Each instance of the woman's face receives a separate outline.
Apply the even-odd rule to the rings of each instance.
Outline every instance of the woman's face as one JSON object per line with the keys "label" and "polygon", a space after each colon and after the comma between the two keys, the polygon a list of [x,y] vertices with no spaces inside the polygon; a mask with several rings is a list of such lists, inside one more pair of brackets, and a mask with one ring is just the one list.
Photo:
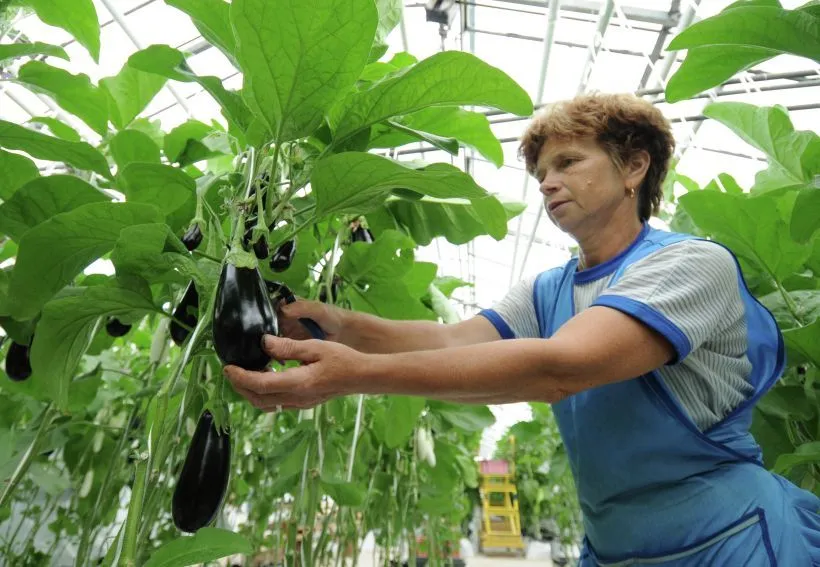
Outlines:
{"label": "woman's face", "polygon": [[536,177],[539,182],[539,188],[544,196],[544,205],[550,219],[562,230],[574,235],[582,234],[588,230],[605,225],[615,216],[631,215],[637,218],[637,188],[635,198],[629,198],[627,187],[638,187],[648,167],[648,154],[643,168],[638,164],[628,164],[621,173],[602,147],[591,137],[566,139],[550,139],[541,147],[536,166]]}

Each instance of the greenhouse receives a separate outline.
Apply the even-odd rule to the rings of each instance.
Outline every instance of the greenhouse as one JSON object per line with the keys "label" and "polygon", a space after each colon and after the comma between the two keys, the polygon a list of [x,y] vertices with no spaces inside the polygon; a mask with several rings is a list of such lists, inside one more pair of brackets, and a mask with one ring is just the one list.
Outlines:
{"label": "greenhouse", "polygon": [[463,566],[820,566],[820,1],[795,0],[0,0],[0,567],[334,567]]}

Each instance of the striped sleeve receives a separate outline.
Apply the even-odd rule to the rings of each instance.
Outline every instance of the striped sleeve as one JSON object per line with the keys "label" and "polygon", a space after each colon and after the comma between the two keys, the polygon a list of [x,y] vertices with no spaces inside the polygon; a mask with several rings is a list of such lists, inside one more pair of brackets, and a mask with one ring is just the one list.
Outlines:
{"label": "striped sleeve", "polygon": [[736,263],[730,252],[718,244],[701,240],[687,240],[664,248],[629,266],[618,281],[602,293],[593,303],[617,309],[636,318],[660,333],[674,346],[677,356],[673,363],[678,363],[703,344],[739,321],[744,315],[744,307],[740,293]]}
{"label": "striped sleeve", "polygon": [[533,276],[517,283],[502,300],[489,309],[482,310],[479,315],[486,317],[496,328],[502,338],[536,338],[540,336],[535,310],[533,295],[534,284],[537,276]]}

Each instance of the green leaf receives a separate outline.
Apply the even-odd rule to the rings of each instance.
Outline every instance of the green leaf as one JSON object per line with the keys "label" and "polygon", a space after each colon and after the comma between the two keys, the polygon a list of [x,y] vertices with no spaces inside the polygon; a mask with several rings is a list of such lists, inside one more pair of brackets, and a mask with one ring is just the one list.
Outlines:
{"label": "green leaf", "polygon": [[[386,208],[398,224],[410,233],[417,244],[424,246],[430,244],[435,237],[444,236],[449,242],[457,245],[466,243],[478,236],[488,234],[499,241],[506,236],[508,220],[514,216],[494,195],[472,200],[443,200],[426,197],[420,200],[411,200],[394,197],[385,202]],[[518,207],[519,213],[524,209]]]}
{"label": "green leaf", "polygon": [[337,272],[348,281],[354,283],[361,281],[366,282],[381,280],[390,280],[403,277],[413,264],[415,243],[400,231],[385,231],[379,235],[378,239],[372,244],[359,242],[354,242],[347,248],[338,265]]}
{"label": "green leaf", "polygon": [[435,320],[435,314],[424,306],[418,299],[412,296],[405,281],[378,281],[369,285],[366,291],[362,291],[356,288],[348,290],[348,298],[354,310],[361,311],[385,318],[396,320]]}
{"label": "green leaf", "polygon": [[[408,294],[415,299],[420,299],[428,292],[428,288],[435,278],[438,270],[438,265],[431,262],[415,262],[404,277],[402,282],[406,287]],[[425,310],[425,318],[431,318],[431,314]]]}
{"label": "green leaf", "polygon": [[95,131],[102,135],[107,132],[108,114],[107,101],[105,93],[92,84],[88,76],[84,74],[75,75],[63,69],[51,66],[43,62],[34,60],[27,63],[20,68],[18,74],[18,81],[32,88],[32,90],[46,94],[53,98],[59,106],[80,118]]}
{"label": "green leaf", "polygon": [[48,467],[41,463],[35,462],[30,467],[27,474],[35,484],[51,497],[59,496],[71,486],[71,482],[65,471],[52,467]]}
{"label": "green leaf", "polygon": [[440,416],[454,427],[468,433],[481,431],[495,423],[495,417],[487,406],[479,405],[466,405],[428,400],[428,404],[431,410]]}
{"label": "green leaf", "polygon": [[803,327],[783,331],[784,339],[788,348],[806,359],[817,367],[820,367],[820,319],[816,319],[812,324]]}
{"label": "green leaf", "polygon": [[[795,315],[803,322],[810,324],[820,317],[820,290],[816,289],[809,290],[797,290],[788,292],[791,301],[795,308]],[[776,291],[759,298],[760,302],[773,314],[781,330],[788,330],[799,326],[792,313],[790,308],[785,302],[783,295],[780,291]]]}
{"label": "green leaf", "polygon": [[63,29],[73,36],[78,42],[86,48],[95,62],[99,64],[100,38],[100,28],[97,13],[92,0],[72,0],[69,4],[62,0],[23,0],[23,4],[29,6],[35,10],[39,19],[45,23]]}
{"label": "green leaf", "polygon": [[319,126],[325,113],[339,96],[353,86],[366,63],[378,22],[377,10],[372,0],[314,0],[310,2],[250,0],[236,0],[231,3],[230,17],[237,43],[237,56],[244,78],[244,93],[246,101],[254,113],[264,124],[278,143],[307,136]]}
{"label": "green leaf", "polygon": [[790,232],[793,238],[799,242],[806,243],[811,239],[820,227],[817,211],[820,211],[820,187],[814,187],[810,186],[801,190],[798,195],[793,211],[790,223]]}
{"label": "green leaf", "polygon": [[239,534],[227,530],[209,527],[203,527],[190,537],[179,537],[164,544],[153,553],[143,567],[181,567],[209,562],[235,554],[251,554],[253,549],[249,541]]}
{"label": "green leaf", "polygon": [[794,467],[802,464],[815,463],[820,462],[820,441],[805,443],[797,447],[794,452],[780,455],[777,460],[773,470],[776,474],[782,474]]}
{"label": "green leaf", "polygon": [[450,276],[444,276],[433,281],[436,286],[446,297],[450,298],[455,290],[462,287],[472,287],[473,284],[456,277]]}
{"label": "green leaf", "polygon": [[435,147],[453,155],[458,155],[459,147],[458,141],[454,138],[444,137],[413,129],[393,120],[386,120],[383,126],[388,133],[393,132],[407,137],[413,141],[425,141]]}
{"label": "green leaf", "polygon": [[183,53],[167,45],[153,45],[131,55],[128,60],[128,65],[139,70],[160,75],[170,79],[185,82],[196,82],[212,96],[221,106],[228,120],[235,124],[243,131],[247,129],[251,122],[251,113],[238,93],[225,89],[220,78],[213,76],[199,76],[193,73],[188,66]]}
{"label": "green leaf", "polygon": [[0,61],[24,56],[37,55],[44,55],[61,58],[65,60],[69,60],[68,55],[62,47],[41,42],[33,42],[31,43],[22,43],[0,44]]}
{"label": "green leaf", "polygon": [[403,6],[402,0],[376,0],[376,5],[378,12],[378,24],[375,37],[371,49],[369,60],[374,61],[380,58],[388,50],[387,38],[392,30],[401,22]]}
{"label": "green leaf", "polygon": [[195,26],[206,40],[225,54],[232,63],[237,66],[235,57],[236,51],[236,43],[230,23],[230,5],[222,0],[165,0],[165,3],[184,12],[190,16]]}
{"label": "green leaf", "polygon": [[820,19],[800,10],[786,10],[782,8],[765,6],[750,6],[727,10],[716,15],[691,25],[674,38],[667,49],[671,51],[710,45],[732,45],[748,47],[759,47],[810,58],[816,61],[820,59]]}
{"label": "green leaf", "polygon": [[365,496],[365,491],[355,483],[332,480],[327,480],[323,478],[321,484],[323,490],[329,496],[340,506],[348,506],[355,507],[359,506],[364,502]]}
{"label": "green leaf", "polygon": [[83,142],[71,142],[45,135],[4,120],[0,120],[0,147],[23,151],[38,159],[68,163],[80,169],[94,171],[110,179],[111,174],[105,159],[98,151],[88,144]]}
{"label": "green leaf", "polygon": [[773,467],[779,455],[792,452],[794,448],[789,439],[786,429],[786,422],[763,412],[756,406],[753,411],[753,420],[750,431],[761,447],[765,466],[770,469]]}
{"label": "green leaf", "polygon": [[737,102],[709,103],[702,112],[707,116],[719,121],[728,127],[745,141],[766,154],[770,161],[789,174],[794,183],[810,182],[817,171],[815,166],[820,160],[820,138],[812,131],[795,131],[786,110],[781,107],[759,107],[750,104]]}
{"label": "green leaf", "polygon": [[532,102],[525,90],[502,71],[485,63],[475,56],[464,52],[445,51],[425,59],[398,76],[381,81],[362,91],[348,95],[341,107],[334,111],[335,133],[336,139],[346,138],[360,130],[394,116],[409,114],[431,106],[476,105],[496,108],[518,115],[530,115],[533,110]]}
{"label": "green leaf", "polygon": [[81,136],[74,128],[55,118],[48,117],[42,116],[44,117],[34,117],[28,122],[41,123],[48,127],[53,135],[64,140],[75,142],[81,142],[82,140]]}
{"label": "green leaf", "polygon": [[732,77],[737,73],[753,67],[775,56],[780,55],[778,51],[769,48],[738,46],[721,46],[713,46],[695,47],[688,50],[685,60],[667,83],[666,92],[667,101],[673,103],[688,99],[702,92],[721,84]]}
{"label": "green leaf", "polygon": [[484,197],[488,194],[468,175],[454,166],[441,163],[430,165],[421,169],[414,169],[398,162],[369,153],[347,152],[333,155],[318,162],[312,172],[311,184],[316,200],[316,214],[321,216],[333,213],[363,213],[377,207],[393,189],[409,189],[437,198],[456,198],[475,199]]}
{"label": "green leaf", "polygon": [[110,201],[111,199],[94,187],[77,177],[66,175],[52,175],[52,176],[36,178],[19,189],[11,198],[0,205],[0,231],[19,242],[25,232],[59,213],[67,212],[87,203]]}
{"label": "green leaf", "polygon": [[[129,226],[122,230],[111,254],[111,260],[118,273],[128,273],[137,275],[152,283],[183,283],[195,275],[199,275],[196,263],[188,254],[181,242],[165,223],[153,223]],[[203,285],[198,289],[204,289]]]}
{"label": "green leaf", "polygon": [[135,162],[126,166],[118,176],[123,191],[128,201],[141,203],[152,204],[166,215],[171,215],[187,202],[195,197],[196,183],[192,178],[180,169],[161,164]]}
{"label": "green leaf", "polygon": [[197,120],[189,120],[175,128],[164,137],[164,152],[169,161],[178,163],[182,166],[230,152],[229,144],[224,143],[225,133]]}
{"label": "green leaf", "polygon": [[109,146],[111,154],[118,168],[118,173],[122,173],[125,168],[130,164],[136,162],[159,164],[161,160],[160,153],[160,149],[151,137],[139,130],[127,129],[119,132],[111,139]]}
{"label": "green leaf", "polygon": [[[457,140],[467,147],[474,149],[499,168],[503,164],[503,153],[501,143],[492,131],[488,119],[484,114],[465,110],[457,107],[431,107],[395,119],[395,121],[411,129]],[[369,148],[386,148],[399,146],[416,141],[411,136],[389,131],[377,125],[370,139]]]}
{"label": "green leaf", "polygon": [[110,119],[118,129],[123,129],[131,123],[146,107],[162,88],[166,81],[165,77],[152,73],[148,73],[131,67],[126,63],[117,75],[104,78],[99,81],[100,87],[107,92],[110,99],[109,106]]}
{"label": "green leaf", "polygon": [[21,239],[17,258],[10,282],[9,295],[16,299],[9,306],[10,315],[21,320],[35,316],[45,302],[93,261],[112,249],[123,227],[161,221],[160,213],[155,207],[143,204],[106,202],[87,204],[68,212],[59,214],[29,230]]}
{"label": "green leaf", "polygon": [[448,324],[458,323],[461,319],[452,302],[433,284],[430,284],[428,291],[430,298],[432,309],[441,319],[443,323]]}
{"label": "green leaf", "polygon": [[420,397],[404,396],[388,396],[387,403],[385,428],[384,435],[385,443],[388,448],[397,448],[405,445],[412,435],[419,417],[425,405],[425,399]]}
{"label": "green leaf", "polygon": [[686,194],[680,198],[680,203],[698,227],[727,246],[736,254],[759,266],[774,277],[783,280],[802,266],[808,257],[810,250],[793,240],[778,208],[779,200],[773,196],[764,194],[759,196],[725,194],[712,191],[700,191]]}
{"label": "green leaf", "polygon": [[722,173],[710,181],[704,189],[705,190],[723,191],[727,193],[738,195],[743,194],[744,192],[735,179],[730,174]]}
{"label": "green leaf", "polygon": [[7,200],[22,186],[31,180],[39,177],[39,171],[35,163],[25,156],[0,150],[0,169],[3,173],[0,177],[0,198]]}
{"label": "green leaf", "polygon": [[816,410],[811,402],[806,396],[805,389],[801,386],[778,385],[759,400],[757,407],[763,412],[774,417],[781,419],[788,419],[792,418],[804,421],[812,419],[816,415]]}
{"label": "green leaf", "polygon": [[52,300],[45,305],[35,334],[31,352],[32,378],[42,391],[61,408],[67,407],[70,384],[82,355],[92,339],[92,331],[98,318],[104,316],[119,316],[140,317],[157,309],[149,299],[131,290],[103,285],[84,288],[78,288],[70,295]]}

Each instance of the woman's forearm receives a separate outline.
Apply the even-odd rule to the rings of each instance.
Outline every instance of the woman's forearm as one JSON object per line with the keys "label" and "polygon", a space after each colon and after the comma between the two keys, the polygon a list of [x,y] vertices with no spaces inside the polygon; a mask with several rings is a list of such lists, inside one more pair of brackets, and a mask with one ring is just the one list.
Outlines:
{"label": "woman's forearm", "polygon": [[419,352],[369,356],[360,376],[356,378],[355,391],[366,393],[380,393],[417,396],[464,403],[498,404],[537,400],[548,402],[557,401],[570,393],[567,379],[572,375],[571,365],[562,359],[561,353],[546,339],[519,339]]}

